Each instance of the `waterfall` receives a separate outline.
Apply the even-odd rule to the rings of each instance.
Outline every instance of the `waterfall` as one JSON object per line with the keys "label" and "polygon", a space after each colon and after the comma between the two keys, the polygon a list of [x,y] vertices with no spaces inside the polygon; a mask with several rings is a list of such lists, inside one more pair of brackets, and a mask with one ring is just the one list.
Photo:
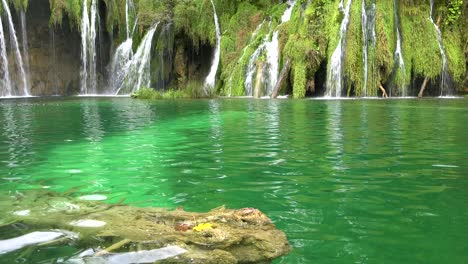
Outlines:
{"label": "waterfall", "polygon": [[29,60],[29,45],[27,35],[27,27],[25,11],[21,9],[20,14],[21,29],[22,43],[22,47],[24,63],[26,77],[29,84],[30,69]]}
{"label": "waterfall", "polygon": [[256,64],[257,60],[264,50],[265,44],[261,44],[251,56],[247,67],[246,75],[246,79],[244,84],[245,88],[245,94],[248,96],[253,96],[253,89],[254,75],[257,68]]}
{"label": "waterfall", "polygon": [[[362,0],[362,21],[363,43],[363,61],[364,73],[363,96],[368,96],[368,88],[373,89],[375,88],[375,57],[369,58],[370,52],[373,51],[375,52],[376,39],[375,22],[375,11],[376,9],[374,1],[367,9],[366,4],[366,0]],[[371,67],[372,77],[371,75],[370,86],[369,83],[369,65]]]}
{"label": "waterfall", "polygon": [[0,49],[2,72],[2,79],[0,83],[0,96],[4,97],[7,96],[11,96],[12,94],[11,87],[11,83],[10,79],[8,58],[6,48],[5,38],[3,29],[3,25],[1,15],[0,18]]}
{"label": "waterfall", "polygon": [[[402,50],[402,36],[400,26],[401,28],[398,12],[398,6],[396,0],[394,0],[394,15],[396,31],[397,40],[395,53],[394,57],[397,62],[397,69],[399,69],[401,73],[405,74],[405,65]],[[400,84],[401,96],[407,96],[407,92],[406,85],[402,84],[400,79]]]}
{"label": "waterfall", "polygon": [[[267,34],[264,41],[251,56],[247,68],[246,78],[244,86],[246,95],[251,96],[253,95],[253,91],[254,75],[257,69],[257,63],[258,59],[263,52],[267,53],[266,54],[266,64],[262,66],[264,66],[267,70],[262,71],[267,73],[267,76],[263,76],[265,84],[265,92],[268,97],[272,92],[277,82],[278,77],[279,73],[279,41],[278,39],[279,31],[275,30],[272,35],[271,39],[270,41]],[[290,0],[286,9],[281,18],[281,22],[278,26],[289,21],[291,17],[292,11],[296,3],[296,0]]]}
{"label": "waterfall", "polygon": [[350,11],[352,0],[348,0],[346,8],[344,8],[344,0],[341,0],[339,7],[344,16],[340,28],[340,36],[339,40],[338,45],[332,55],[330,60],[331,60],[327,78],[327,89],[325,95],[327,97],[341,97],[342,93],[343,81],[343,69],[344,55],[346,44],[346,38],[350,17]]}
{"label": "waterfall", "polygon": [[441,91],[440,96],[448,96],[452,94],[450,90],[450,77],[448,71],[448,62],[446,54],[444,45],[443,44],[442,35],[441,31],[439,27],[435,22],[433,18],[434,10],[434,0],[430,0],[430,20],[431,22],[434,26],[437,33],[439,47],[442,58],[442,65],[441,82],[440,86]]}
{"label": "waterfall", "polygon": [[205,89],[210,89],[210,91],[205,90],[206,93],[211,93],[213,90],[215,86],[216,78],[216,74],[218,69],[220,58],[221,33],[218,18],[216,11],[216,8],[213,2],[213,0],[211,0],[211,3],[213,7],[213,12],[216,31],[216,43],[215,54],[213,58],[211,68],[209,73],[205,80]]}
{"label": "waterfall", "polygon": [[[125,9],[126,29],[126,33],[127,39],[131,38],[135,29],[136,24],[135,17],[136,12],[133,0],[126,0]],[[131,33],[130,30],[130,29],[132,29]]]}
{"label": "waterfall", "polygon": [[122,85],[120,86],[115,94],[128,93],[132,93],[138,90],[143,87],[149,87],[151,83],[150,63],[151,61],[151,50],[153,37],[159,24],[159,22],[152,26],[143,39],[135,54],[131,60],[125,66],[125,76]]}
{"label": "waterfall", "polygon": [[109,78],[109,83],[108,94],[115,94],[119,91],[128,72],[130,64],[134,54],[133,51],[133,35],[136,28],[135,11],[134,4],[132,0],[126,0],[125,12],[126,24],[126,30],[127,40],[120,44],[117,48],[111,61]]}
{"label": "waterfall", "polygon": [[91,5],[91,11],[89,17],[88,10],[88,0],[83,0],[83,9],[81,27],[81,37],[82,41],[81,54],[81,95],[92,94],[97,94],[96,64],[96,29],[97,9],[97,5],[96,0],[92,0]]}
{"label": "waterfall", "polygon": [[274,31],[271,41],[265,43],[265,49],[267,54],[266,59],[268,70],[268,77],[266,84],[266,95],[269,96],[274,88],[276,84],[278,78],[279,70],[279,42],[278,37],[279,31]]}
{"label": "waterfall", "polygon": [[110,78],[109,89],[111,94],[115,94],[121,86],[126,75],[128,71],[129,66],[133,56],[133,49],[132,51],[133,42],[131,38],[129,38],[119,46],[116,50],[111,62],[110,73]]}
{"label": "waterfall", "polygon": [[24,68],[23,59],[20,51],[15,29],[10,10],[6,0],[2,0],[3,6],[4,6],[4,10],[7,16],[8,22],[9,27],[10,37],[12,41],[12,46],[15,56],[19,74],[20,75],[23,86],[23,90],[22,94],[17,94],[20,95],[25,96],[29,96],[29,88],[27,80],[26,73]]}

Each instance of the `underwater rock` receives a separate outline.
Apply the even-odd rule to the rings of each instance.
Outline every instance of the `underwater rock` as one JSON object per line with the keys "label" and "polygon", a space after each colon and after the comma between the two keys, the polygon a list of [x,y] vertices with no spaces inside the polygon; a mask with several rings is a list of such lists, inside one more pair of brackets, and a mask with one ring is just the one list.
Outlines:
{"label": "underwater rock", "polygon": [[[9,214],[8,224],[21,223],[33,230],[55,229],[66,230],[80,235],[74,242],[81,249],[93,249],[101,252],[92,256],[107,257],[96,262],[83,262],[87,263],[110,263],[108,255],[99,255],[111,252],[116,254],[124,253],[156,250],[171,246],[177,246],[187,251],[176,258],[170,258],[160,263],[267,263],[290,252],[290,247],[284,232],[278,230],[269,218],[259,210],[254,208],[247,208],[234,210],[221,207],[205,213],[187,212],[182,209],[171,211],[161,208],[140,208],[119,203],[113,204],[75,199],[69,195],[65,197],[53,192],[41,189],[36,191],[24,192],[21,199],[9,196],[0,196],[0,200],[8,201],[13,204],[15,209],[10,211],[31,210],[28,216]],[[65,202],[69,200],[80,209],[64,211],[49,210],[57,204],[50,201],[60,201]],[[129,257],[133,255],[123,255]]]}

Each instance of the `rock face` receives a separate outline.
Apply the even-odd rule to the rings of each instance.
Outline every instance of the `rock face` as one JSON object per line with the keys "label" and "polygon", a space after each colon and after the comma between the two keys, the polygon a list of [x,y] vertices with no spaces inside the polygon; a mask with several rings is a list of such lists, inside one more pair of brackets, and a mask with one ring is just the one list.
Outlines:
{"label": "rock face", "polygon": [[[61,25],[56,27],[50,26],[49,22],[51,14],[49,0],[35,0],[30,2],[26,14],[26,22],[29,56],[29,80],[31,96],[69,95],[78,94],[80,89],[80,69],[81,39],[77,27],[71,27],[66,15]],[[110,41],[107,33],[102,30],[98,33],[97,46],[97,64],[98,86],[103,89],[106,72],[105,66],[109,61],[109,55]],[[18,13],[12,7],[12,13],[16,30],[17,37],[21,40],[21,25]],[[12,84],[19,83],[19,76],[16,76],[16,71],[11,71]],[[13,52],[9,52],[10,62],[14,61]],[[101,29],[106,28],[102,24]]]}
{"label": "rock face", "polygon": [[[36,96],[73,94],[78,92],[79,88],[80,64],[80,35],[75,31],[71,31],[69,24],[65,20],[60,28],[49,28],[50,8],[47,0],[37,0],[35,1],[30,1],[28,10],[26,14],[27,28],[27,34],[29,46],[30,78],[31,94]],[[15,26],[20,24],[15,22]]]}

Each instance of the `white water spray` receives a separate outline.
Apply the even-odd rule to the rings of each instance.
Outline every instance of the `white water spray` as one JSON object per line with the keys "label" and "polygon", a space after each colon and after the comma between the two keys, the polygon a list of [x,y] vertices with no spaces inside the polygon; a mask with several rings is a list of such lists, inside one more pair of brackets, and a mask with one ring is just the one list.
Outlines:
{"label": "white water spray", "polygon": [[131,61],[129,61],[125,67],[125,76],[122,84],[117,91],[116,95],[125,93],[126,94],[132,93],[138,90],[143,87],[149,87],[151,83],[151,76],[150,69],[152,40],[159,24],[159,22],[154,25],[151,28],[146,34]]}
{"label": "white water spray", "polygon": [[215,86],[216,82],[216,74],[218,69],[220,58],[221,33],[219,23],[218,17],[216,12],[216,8],[213,2],[213,0],[211,0],[211,3],[213,7],[214,20],[215,24],[216,34],[216,43],[215,54],[213,58],[211,68],[209,73],[205,80],[205,92],[210,94],[213,90]]}
{"label": "white water spray", "polygon": [[341,24],[340,29],[340,36],[338,45],[333,53],[331,57],[330,65],[327,78],[327,89],[324,97],[341,97],[342,93],[343,83],[343,71],[344,55],[346,44],[346,37],[349,23],[350,19],[350,9],[352,0],[348,0],[346,8],[344,8],[344,0],[341,0],[339,7],[343,13],[344,17]]}

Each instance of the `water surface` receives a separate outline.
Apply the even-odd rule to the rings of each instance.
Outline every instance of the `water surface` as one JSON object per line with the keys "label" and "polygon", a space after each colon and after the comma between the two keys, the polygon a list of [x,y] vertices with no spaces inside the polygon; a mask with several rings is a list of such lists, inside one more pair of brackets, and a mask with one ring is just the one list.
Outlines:
{"label": "water surface", "polygon": [[[442,100],[438,99],[418,100],[248,100],[242,99],[159,101],[140,101],[127,98],[75,98],[71,99],[52,99],[4,100],[0,102],[0,191],[4,193],[41,189],[65,192],[73,188],[83,195],[100,194],[109,197],[108,202],[116,202],[123,198],[136,205],[175,208],[181,206],[190,211],[206,211],[221,205],[231,208],[254,207],[261,209],[286,233],[294,250],[275,263],[468,263],[468,137],[468,99]],[[0,262],[49,263],[60,257],[73,255],[77,249],[70,247],[49,247],[25,256],[22,250],[0,256]],[[1,239],[17,236],[18,230],[1,230]]]}

